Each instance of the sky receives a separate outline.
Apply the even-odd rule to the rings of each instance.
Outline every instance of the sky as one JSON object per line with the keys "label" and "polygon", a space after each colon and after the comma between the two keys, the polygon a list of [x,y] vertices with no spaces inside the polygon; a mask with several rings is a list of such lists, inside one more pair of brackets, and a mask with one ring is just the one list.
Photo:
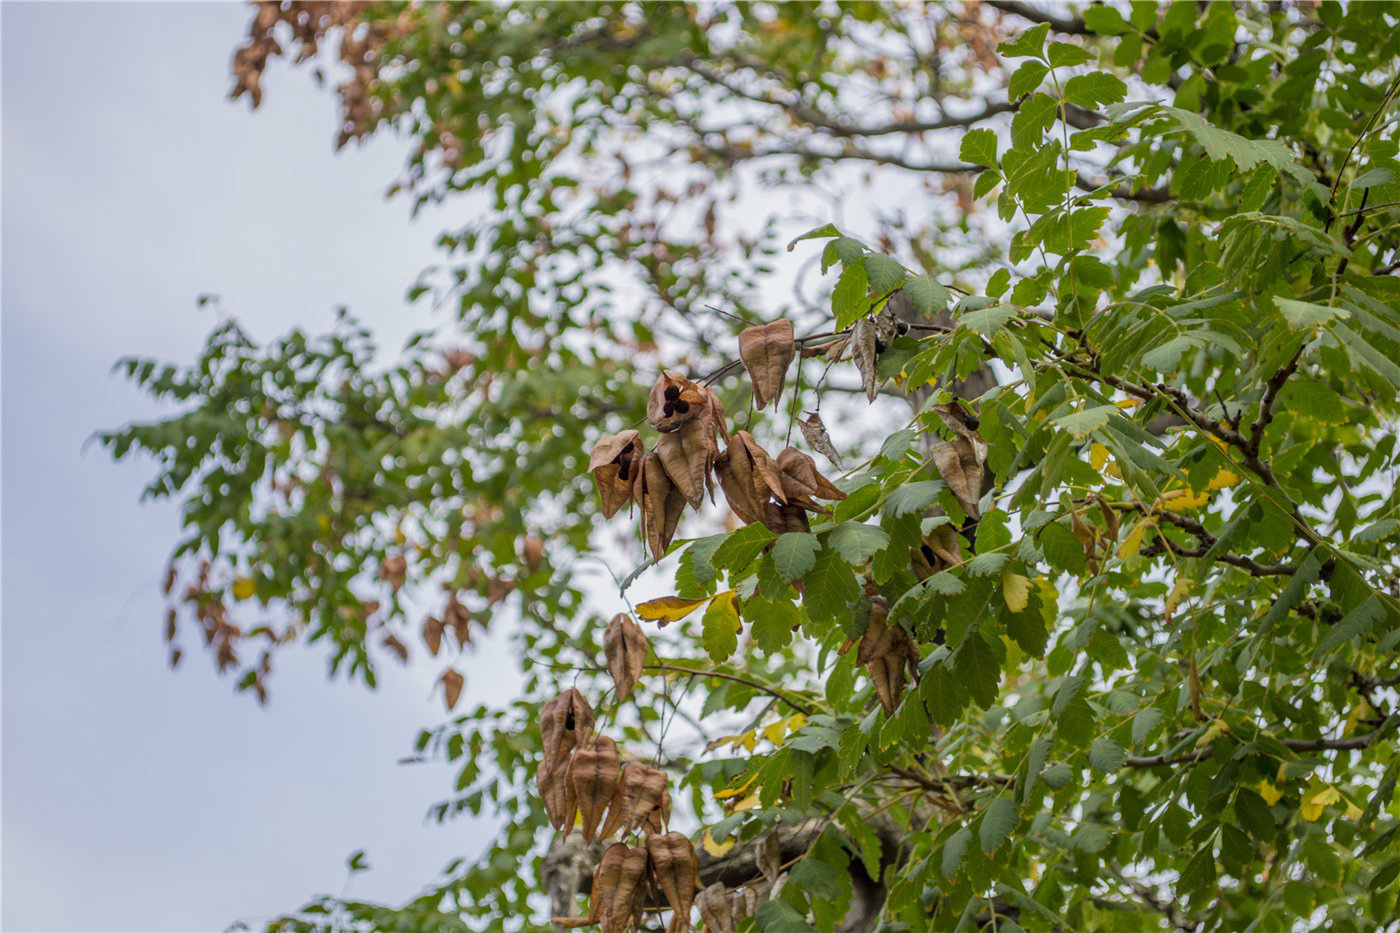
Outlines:
{"label": "sky", "polygon": [[[389,138],[335,154],[333,97],[302,72],[274,66],[260,111],[227,101],[229,59],[250,15],[243,4],[50,4],[0,3],[3,38],[0,267],[0,515],[0,930],[219,930],[293,909],[318,892],[403,901],[455,857],[479,854],[493,828],[484,822],[426,823],[423,814],[452,784],[443,766],[400,766],[418,728],[442,718],[433,665],[384,669],[378,691],[326,678],[322,654],[293,650],[280,656],[266,709],[234,691],[192,643],[179,670],[169,671],[162,641],[161,571],[178,531],[174,506],[137,501],[152,466],[139,460],[114,465],[89,436],[159,410],[110,370],[117,357],[132,353],[176,361],[190,360],[217,319],[195,299],[211,292],[261,340],[295,326],[324,330],[342,303],[373,328],[391,353],[412,330],[432,323],[431,312],[403,300],[416,274],[435,260],[434,234],[465,216],[460,202],[410,218],[408,202],[384,197],[404,152]],[[501,647],[487,644],[468,668],[467,692],[513,690],[490,660]],[[349,879],[345,858],[363,847],[372,870]]]}

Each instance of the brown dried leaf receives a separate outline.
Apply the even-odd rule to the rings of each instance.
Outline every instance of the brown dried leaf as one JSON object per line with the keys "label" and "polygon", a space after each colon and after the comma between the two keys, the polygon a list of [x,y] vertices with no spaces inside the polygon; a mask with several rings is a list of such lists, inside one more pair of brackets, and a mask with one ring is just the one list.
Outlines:
{"label": "brown dried leaf", "polygon": [[443,672],[440,678],[444,688],[444,697],[446,706],[449,711],[454,708],[460,697],[464,684],[464,676],[454,668],[449,668]]}
{"label": "brown dried leaf", "polygon": [[701,417],[685,423],[676,431],[658,436],[655,452],[668,476],[692,507],[699,511],[705,492],[705,480],[713,464],[717,448],[708,419]]}
{"label": "brown dried leaf", "polygon": [[600,498],[600,506],[605,518],[611,518],[622,506],[634,499],[641,472],[641,463],[646,451],[637,430],[626,430],[613,435],[606,435],[596,443],[590,456],[589,472],[593,474]]}
{"label": "brown dried leaf", "polygon": [[654,384],[650,392],[647,410],[647,421],[660,432],[676,431],[683,424],[699,417],[708,405],[708,393],[705,388],[691,381],[678,371],[668,370],[663,372]]}
{"label": "brown dried leaf", "polygon": [[642,481],[640,486],[642,505],[642,530],[654,558],[658,561],[662,559],[673,538],[686,504],[686,498],[671,480],[657,454],[653,453],[647,456],[643,462]]}
{"label": "brown dried leaf", "polygon": [[825,426],[818,412],[808,412],[806,419],[797,422],[807,443],[815,450],[824,456],[839,469],[843,468],[839,454],[832,442]]}
{"label": "brown dried leaf", "polygon": [[604,634],[604,652],[609,672],[614,682],[617,701],[622,702],[628,697],[641,676],[648,650],[648,641],[641,627],[625,613],[619,613],[610,622]]}
{"label": "brown dried leaf", "polygon": [[698,859],[691,840],[681,832],[649,833],[645,840],[653,877],[673,914],[666,933],[688,933],[690,926],[690,913],[694,900],[698,877]]}
{"label": "brown dried leaf", "polygon": [[762,410],[770,399],[776,401],[781,395],[786,371],[796,354],[793,324],[785,318],[766,325],[749,327],[740,333],[738,339],[740,358],[748,372],[753,385],[756,408]]}
{"label": "brown dried leaf", "polygon": [[610,737],[598,736],[590,744],[575,751],[569,767],[569,778],[582,820],[582,831],[585,842],[591,844],[615,793],[619,777],[620,765],[616,744]]}
{"label": "brown dried leaf", "polygon": [[935,432],[930,434],[931,457],[942,478],[968,516],[975,519],[980,516],[979,501],[982,493],[983,467],[987,445],[966,423],[960,409],[953,404],[935,405],[933,409],[954,436],[954,441],[947,441]]}
{"label": "brown dried leaf", "polygon": [[876,344],[877,334],[876,325],[869,317],[858,320],[853,327],[849,338],[851,355],[861,375],[862,385],[869,401],[873,403],[878,393],[877,360]]}

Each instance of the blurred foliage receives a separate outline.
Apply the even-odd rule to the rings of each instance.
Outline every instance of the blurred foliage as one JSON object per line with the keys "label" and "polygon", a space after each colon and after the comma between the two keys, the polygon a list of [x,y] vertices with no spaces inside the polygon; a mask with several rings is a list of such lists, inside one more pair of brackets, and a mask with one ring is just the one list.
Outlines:
{"label": "blurred foliage", "polygon": [[[824,830],[757,928],[832,930],[861,870],[884,881],[883,930],[1378,930],[1396,924],[1395,734],[1400,626],[1395,430],[1400,372],[1399,4],[1121,3],[1053,13],[1017,3],[268,4],[236,57],[237,91],[260,101],[264,65],[283,54],[341,70],[342,144],[382,132],[405,140],[411,154],[396,188],[420,203],[453,199],[472,220],[442,236],[444,259],[412,291],[449,315],[387,364],[348,315],[328,334],[256,343],[234,323],[221,324],[192,365],[125,360],[125,373],[175,413],[103,435],[112,455],[155,458],[149,496],[180,501],[186,531],[171,561],[171,643],[195,631],[243,687],[264,697],[274,647],[319,641],[336,669],[371,684],[383,659],[424,650],[466,670],[466,711],[420,735],[416,751],[457,768],[455,789],[434,814],[493,813],[505,828],[402,907],[323,898],[272,924],[281,929],[542,929],[549,923],[538,875],[551,834],[533,787],[540,703],[577,684],[630,755],[661,754],[686,815],[714,844],[817,818]],[[606,704],[600,630],[622,600],[598,606],[589,566],[645,563],[641,538],[606,534],[585,466],[594,441],[643,420],[648,386],[662,368],[710,374],[736,426],[779,444],[797,411],[826,405],[849,497],[805,532],[765,539],[709,507],[663,565],[682,598],[726,597],[744,623],[736,645],[705,637],[701,614],[649,634],[656,661],[626,704]],[[866,411],[856,366],[831,347],[798,365],[780,411],[753,414],[746,380],[728,376],[741,326],[788,316],[802,338],[853,336],[895,312],[914,328],[879,342],[880,398]],[[887,716],[855,652],[876,603],[914,640],[918,671]],[[506,704],[475,696],[466,654],[473,630],[507,621],[525,692]],[[980,482],[970,503],[938,452],[971,442]],[[889,852],[871,827],[876,816],[897,826],[903,845]],[[706,749],[706,727],[738,722],[733,741]],[[692,744],[663,740],[676,717],[691,719]]]}

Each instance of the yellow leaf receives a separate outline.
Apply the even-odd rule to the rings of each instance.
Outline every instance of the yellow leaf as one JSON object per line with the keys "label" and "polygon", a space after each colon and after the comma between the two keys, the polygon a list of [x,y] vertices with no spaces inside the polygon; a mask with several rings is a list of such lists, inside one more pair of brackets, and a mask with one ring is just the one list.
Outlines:
{"label": "yellow leaf", "polygon": [[1363,814],[1363,810],[1348,799],[1346,802],[1346,819],[1354,821],[1360,818]]}
{"label": "yellow leaf", "polygon": [[255,584],[254,580],[248,577],[239,577],[233,583],[232,590],[234,597],[238,600],[245,600],[250,598],[254,595],[255,589]]}
{"label": "yellow leaf", "polygon": [[641,603],[636,607],[637,613],[644,621],[659,621],[662,627],[683,618],[710,601],[710,597],[698,599],[687,599],[677,596],[663,596]]}
{"label": "yellow leaf", "polygon": [[740,796],[746,793],[756,780],[757,775],[755,774],[748,778],[745,782],[735,787],[726,788],[716,792],[713,795],[716,800],[722,800]]}
{"label": "yellow leaf", "polygon": [[733,835],[729,836],[723,843],[717,842],[713,837],[711,829],[707,827],[703,835],[702,846],[709,855],[717,858],[725,855],[734,848],[737,843],[737,837]]}
{"label": "yellow leaf", "polygon": [[1231,487],[1240,482],[1240,477],[1232,471],[1222,468],[1210,482],[1206,488],[1210,491],[1214,491]]}
{"label": "yellow leaf", "polygon": [[774,745],[780,745],[786,732],[787,724],[787,720],[783,719],[776,722],[763,729],[763,736]]}
{"label": "yellow leaf", "polygon": [[1228,726],[1224,720],[1216,718],[1210,725],[1202,735],[1196,740],[1196,748],[1202,748],[1209,745],[1222,734],[1229,731]]}
{"label": "yellow leaf", "polygon": [[1347,714],[1347,719],[1346,723],[1342,728],[1342,735],[1349,735],[1356,731],[1356,724],[1361,721],[1361,717],[1371,715],[1371,704],[1366,702],[1366,698],[1362,697],[1360,702],[1351,708],[1351,712]]}
{"label": "yellow leaf", "polygon": [[795,732],[802,728],[807,722],[807,716],[802,713],[797,713],[789,717],[787,721],[789,732]]}
{"label": "yellow leaf", "polygon": [[737,802],[731,809],[731,812],[739,812],[748,810],[758,806],[760,802],[760,798],[758,794],[754,793]]}
{"label": "yellow leaf", "polygon": [[1316,821],[1321,817],[1328,805],[1338,802],[1341,798],[1340,793],[1333,787],[1314,776],[1311,780],[1301,799],[1301,814],[1306,821]]}
{"label": "yellow leaf", "polygon": [[1097,442],[1092,442],[1090,450],[1090,466],[1097,472],[1102,472],[1108,459],[1109,453],[1108,449],[1102,444]]}
{"label": "yellow leaf", "polygon": [[1122,559],[1129,558],[1139,553],[1146,531],[1156,523],[1145,520],[1137,523],[1129,532],[1119,549],[1118,556]]}
{"label": "yellow leaf", "polygon": [[1141,404],[1141,400],[1137,399],[1122,399],[1114,402],[1115,405],[1121,409],[1126,410],[1136,407]]}
{"label": "yellow leaf", "polygon": [[1188,595],[1195,583],[1194,579],[1184,576],[1178,578],[1165,600],[1165,615],[1169,621],[1183,599]]}
{"label": "yellow leaf", "polygon": [[1182,489],[1165,493],[1159,503],[1160,507],[1172,512],[1183,512],[1202,507],[1209,502],[1210,496],[1208,492],[1197,493]]}
{"label": "yellow leaf", "polygon": [[1026,577],[1017,573],[1005,572],[1002,579],[1004,599],[1008,609],[1015,613],[1020,613],[1027,608],[1031,581]]}
{"label": "yellow leaf", "polygon": [[757,740],[757,734],[755,730],[749,730],[742,735],[741,742],[747,751],[752,752],[756,746]]}
{"label": "yellow leaf", "polygon": [[1262,780],[1257,784],[1257,789],[1260,795],[1270,807],[1274,805],[1283,797],[1283,792],[1272,783],[1267,780]]}

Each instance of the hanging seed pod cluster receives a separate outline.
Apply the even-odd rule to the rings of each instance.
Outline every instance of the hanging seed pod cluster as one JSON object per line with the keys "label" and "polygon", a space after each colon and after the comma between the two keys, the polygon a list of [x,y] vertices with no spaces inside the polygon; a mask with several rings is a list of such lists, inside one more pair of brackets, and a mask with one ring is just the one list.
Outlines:
{"label": "hanging seed pod cluster", "polygon": [[[577,826],[586,843],[621,837],[606,849],[594,870],[588,916],[555,918],[555,922],[567,928],[598,924],[605,933],[624,933],[638,925],[643,906],[662,900],[672,912],[671,933],[687,932],[698,883],[698,859],[689,837],[669,830],[671,799],[666,771],[635,761],[624,762],[614,739],[594,733],[594,712],[580,691],[570,688],[544,704],[539,722],[543,752],[537,772],[537,789],[551,825],[566,839]],[[620,614],[611,621],[604,635],[605,654],[619,700],[627,696],[640,678],[649,647],[642,629],[627,615]]]}
{"label": "hanging seed pod cluster", "polygon": [[[746,431],[729,432],[722,403],[710,387],[673,370],[662,371],[649,393],[646,420],[659,434],[650,453],[639,431],[631,429],[601,438],[591,452],[589,470],[595,480],[604,517],[610,518],[626,504],[640,507],[642,535],[655,560],[665,555],[687,505],[698,511],[718,485],[734,514],[745,524],[759,522],[777,533],[808,530],[808,513],[827,511],[817,500],[844,500],[845,494],[820,473],[810,455],[788,446],[774,458]],[[781,396],[787,369],[798,352],[791,322],[781,319],[770,324],[746,328],[739,336],[740,359],[750,375],[756,406],[761,409]],[[801,425],[805,437],[817,439],[817,448],[834,459],[835,452],[817,415],[812,415]]]}

